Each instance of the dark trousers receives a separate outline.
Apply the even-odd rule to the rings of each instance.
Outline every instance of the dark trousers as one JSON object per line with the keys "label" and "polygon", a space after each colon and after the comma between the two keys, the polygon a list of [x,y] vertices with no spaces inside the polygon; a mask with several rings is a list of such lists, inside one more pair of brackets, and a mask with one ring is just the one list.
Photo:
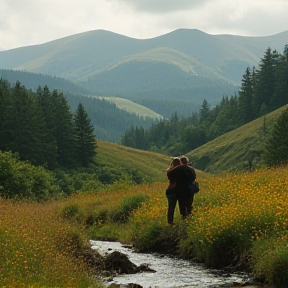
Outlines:
{"label": "dark trousers", "polygon": [[184,219],[190,214],[191,214],[192,209],[191,206],[191,200],[189,195],[184,195],[186,196],[181,196],[178,198],[178,202],[180,213],[182,217],[182,219]]}
{"label": "dark trousers", "polygon": [[174,194],[169,194],[171,195],[167,195],[168,205],[167,218],[168,224],[173,224],[174,218],[174,212],[176,207],[177,201],[177,196]]}
{"label": "dark trousers", "polygon": [[191,195],[179,196],[175,193],[168,193],[168,195],[166,191],[167,201],[168,199],[168,205],[167,218],[168,224],[173,224],[174,218],[174,214],[177,202],[178,201],[179,208],[182,219],[184,219],[189,215],[191,214],[194,195],[192,193],[192,197]]}

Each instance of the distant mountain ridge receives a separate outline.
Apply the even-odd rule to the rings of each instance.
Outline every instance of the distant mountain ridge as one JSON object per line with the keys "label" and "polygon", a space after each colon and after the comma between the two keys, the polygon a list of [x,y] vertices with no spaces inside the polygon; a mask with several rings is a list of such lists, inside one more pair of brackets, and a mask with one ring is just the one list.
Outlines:
{"label": "distant mountain ridge", "polygon": [[[81,33],[38,45],[23,47],[0,52],[0,68],[24,70],[67,78],[75,81],[84,80],[101,72],[106,71],[122,63],[132,59],[140,61],[146,60],[155,61],[162,61],[181,66],[181,57],[186,57],[185,69],[195,74],[205,76],[211,73],[217,78],[239,84],[244,70],[247,66],[257,65],[265,50],[269,47],[281,53],[288,38],[288,30],[275,35],[262,37],[250,37],[230,35],[211,35],[195,29],[180,29],[154,38],[141,40],[102,30],[97,30]],[[160,50],[160,55],[154,52]]]}
{"label": "distant mountain ridge", "polygon": [[0,52],[0,69],[8,69],[26,71],[68,79],[86,91],[90,95],[124,98],[144,106],[167,119],[175,112],[182,116],[187,116],[194,112],[198,112],[204,98],[213,106],[219,103],[223,96],[237,95],[242,78],[247,67],[257,67],[261,59],[268,47],[281,53],[288,38],[288,30],[275,35],[262,37],[251,37],[231,35],[211,35],[196,29],[179,29],[163,35],[149,39],[136,39],[104,30],[95,30],[69,36],[42,44],[18,48]]}

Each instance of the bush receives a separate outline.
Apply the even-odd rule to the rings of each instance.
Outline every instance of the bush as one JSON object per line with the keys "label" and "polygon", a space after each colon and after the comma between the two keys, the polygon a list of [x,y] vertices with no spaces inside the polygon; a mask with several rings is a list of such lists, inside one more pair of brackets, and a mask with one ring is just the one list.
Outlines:
{"label": "bush", "polygon": [[63,219],[66,219],[71,220],[76,217],[79,213],[79,205],[75,204],[69,204],[65,206],[64,206],[62,210],[60,215],[61,215]]}
{"label": "bush", "polygon": [[0,152],[0,195],[5,198],[28,198],[34,200],[45,200],[52,196],[56,196],[60,194],[60,188],[55,184],[55,180],[52,175],[42,167],[36,167],[32,165],[28,162],[20,161],[16,154],[13,155],[11,152]]}
{"label": "bush", "polygon": [[138,208],[139,208],[142,203],[148,200],[148,196],[144,195],[139,194],[139,195],[125,197],[122,201],[119,206],[110,211],[109,216],[110,220],[113,222],[119,222],[123,223],[127,222],[128,219],[131,213]]}
{"label": "bush", "polygon": [[258,278],[263,281],[269,282],[274,284],[276,288],[287,287],[288,283],[288,257],[287,234],[286,236],[263,239],[260,239],[254,243],[251,255],[251,265],[254,277]]}

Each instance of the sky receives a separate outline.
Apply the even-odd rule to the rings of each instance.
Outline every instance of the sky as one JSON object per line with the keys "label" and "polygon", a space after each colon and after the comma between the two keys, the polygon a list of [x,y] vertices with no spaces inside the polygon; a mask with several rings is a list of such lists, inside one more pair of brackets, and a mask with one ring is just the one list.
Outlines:
{"label": "sky", "polygon": [[134,38],[145,39],[156,37],[181,28],[197,29],[209,34],[226,34],[248,36],[267,36],[277,34],[288,30],[288,0],[0,0],[0,49],[7,50],[19,47],[41,44],[75,34],[94,30],[103,29]]}

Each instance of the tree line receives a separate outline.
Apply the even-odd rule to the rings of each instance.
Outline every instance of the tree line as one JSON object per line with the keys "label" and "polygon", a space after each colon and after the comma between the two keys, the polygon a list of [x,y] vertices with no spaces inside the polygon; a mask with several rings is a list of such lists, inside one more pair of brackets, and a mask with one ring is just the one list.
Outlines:
{"label": "tree line", "polygon": [[36,92],[26,89],[18,80],[13,87],[8,81],[1,79],[0,80],[0,152],[11,151],[18,154],[21,160],[27,160],[32,164],[38,166],[43,166],[50,170],[54,170],[58,168],[71,168],[86,167],[93,162],[96,151],[97,144],[93,126],[83,105],[79,102],[75,113],[72,113],[64,95],[56,90],[50,92],[47,86],[43,87],[39,86]]}
{"label": "tree line", "polygon": [[243,75],[241,86],[238,93],[230,97],[224,96],[220,104],[211,109],[208,101],[204,99],[199,112],[193,112],[191,116],[187,117],[179,117],[176,112],[171,116],[169,120],[160,120],[152,125],[148,130],[141,127],[132,127],[127,130],[121,139],[121,144],[127,146],[140,149],[154,151],[170,155],[177,155],[186,153],[214,139],[219,136],[235,129],[288,103],[288,53],[286,49],[282,55],[269,47],[264,54],[260,61],[258,69],[248,67]]}
{"label": "tree line", "polygon": [[94,95],[95,93],[82,87],[79,83],[75,83],[63,78],[24,71],[20,71],[4,69],[0,69],[0,78],[7,80],[13,87],[18,81],[23,85],[25,85],[26,89],[30,89],[34,92],[36,92],[38,86],[44,87],[46,85],[52,91],[56,89],[58,93],[63,92],[73,114],[78,107],[78,103],[82,103],[94,127],[97,138],[105,141],[117,143],[128,128],[132,124],[135,126],[142,126],[146,128],[150,127],[154,121],[154,119],[149,117],[142,117],[136,114],[118,108],[114,102],[103,100],[87,95]]}

